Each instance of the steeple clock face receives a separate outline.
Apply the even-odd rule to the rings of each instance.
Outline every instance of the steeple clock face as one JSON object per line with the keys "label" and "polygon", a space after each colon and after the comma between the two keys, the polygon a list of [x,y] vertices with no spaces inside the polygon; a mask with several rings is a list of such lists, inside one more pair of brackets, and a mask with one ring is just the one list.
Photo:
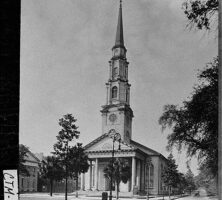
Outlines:
{"label": "steeple clock face", "polygon": [[110,122],[114,123],[117,119],[117,116],[115,114],[111,114],[109,117]]}

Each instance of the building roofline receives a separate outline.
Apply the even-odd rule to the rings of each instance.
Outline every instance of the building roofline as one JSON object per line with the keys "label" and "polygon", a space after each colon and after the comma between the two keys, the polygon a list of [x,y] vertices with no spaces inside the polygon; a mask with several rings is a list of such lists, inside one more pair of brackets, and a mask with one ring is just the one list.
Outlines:
{"label": "building roofline", "polygon": [[[28,149],[27,148],[27,153],[28,153],[36,159],[38,163],[42,162],[36,157],[34,153],[33,153]],[[29,160],[25,158],[24,160],[27,161],[32,162],[36,162],[34,161],[29,161]],[[26,157],[27,157],[27,156],[26,155]]]}
{"label": "building roofline", "polygon": [[163,155],[156,151],[143,145],[139,143],[134,141],[134,140],[131,139],[130,142],[130,144],[137,146],[138,149],[140,147],[152,152],[154,154],[152,155],[161,156],[162,155],[163,157]]}

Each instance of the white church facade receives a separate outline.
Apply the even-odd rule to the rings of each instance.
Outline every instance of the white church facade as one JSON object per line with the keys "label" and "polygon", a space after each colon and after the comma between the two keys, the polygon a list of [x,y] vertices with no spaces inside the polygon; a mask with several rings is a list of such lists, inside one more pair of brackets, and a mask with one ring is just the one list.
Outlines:
{"label": "white church facade", "polygon": [[[131,169],[131,178],[126,184],[122,183],[120,185],[120,192],[126,192],[132,194],[146,194],[148,186],[149,188],[149,193],[155,195],[163,193],[164,189],[161,175],[166,164],[166,158],[159,153],[151,149],[132,140],[132,120],[134,116],[131,108],[130,107],[130,86],[128,78],[128,64],[126,56],[127,51],[124,45],[122,13],[122,6],[120,0],[120,4],[117,28],[115,44],[112,49],[112,57],[109,63],[109,78],[106,84],[107,91],[106,98],[106,105],[102,106],[101,115],[102,113],[102,135],[97,138],[85,146],[85,152],[87,153],[90,160],[90,167],[87,173],[81,175],[81,190],[90,191],[109,191],[110,182],[104,176],[104,169],[108,163],[112,156],[113,144],[113,139],[111,138],[109,133],[112,131],[119,133],[121,137],[120,145],[122,150],[118,150],[119,143],[115,142],[114,145],[115,152],[114,154],[115,158],[126,158]],[[147,162],[148,160],[152,161],[148,166]]]}

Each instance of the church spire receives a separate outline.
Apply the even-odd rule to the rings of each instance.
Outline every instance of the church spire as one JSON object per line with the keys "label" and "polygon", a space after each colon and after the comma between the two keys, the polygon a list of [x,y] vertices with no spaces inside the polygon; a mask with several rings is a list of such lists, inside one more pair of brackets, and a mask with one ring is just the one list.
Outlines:
{"label": "church spire", "polygon": [[106,105],[102,106],[102,111],[101,109],[102,117],[102,134],[107,133],[113,129],[117,132],[121,134],[121,139],[125,142],[129,143],[131,138],[132,132],[132,124],[133,112],[130,106],[130,85],[128,81],[128,64],[126,56],[127,51],[124,45],[123,33],[122,10],[122,0],[120,0],[119,14],[117,27],[115,44],[112,49],[112,57],[109,62],[109,78],[106,84],[107,91],[106,92]]}
{"label": "church spire", "polygon": [[119,14],[118,19],[117,30],[116,35],[115,46],[113,47],[124,47],[124,43],[123,30],[122,14],[122,0],[120,0]]}

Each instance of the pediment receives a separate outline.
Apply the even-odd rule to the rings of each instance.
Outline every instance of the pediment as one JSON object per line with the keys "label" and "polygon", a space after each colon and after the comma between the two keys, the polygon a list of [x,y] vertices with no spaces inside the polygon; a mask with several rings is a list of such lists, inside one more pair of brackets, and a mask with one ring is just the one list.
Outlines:
{"label": "pediment", "polygon": [[[103,137],[100,137],[92,141],[92,142],[85,146],[85,151],[97,151],[112,150],[113,146],[113,142],[112,138],[111,138],[107,135],[103,135]],[[133,150],[134,148],[126,143],[125,142],[121,142],[120,144],[121,150],[128,150],[132,149]],[[114,148],[116,151],[119,147],[119,142],[115,142],[114,144]]]}

